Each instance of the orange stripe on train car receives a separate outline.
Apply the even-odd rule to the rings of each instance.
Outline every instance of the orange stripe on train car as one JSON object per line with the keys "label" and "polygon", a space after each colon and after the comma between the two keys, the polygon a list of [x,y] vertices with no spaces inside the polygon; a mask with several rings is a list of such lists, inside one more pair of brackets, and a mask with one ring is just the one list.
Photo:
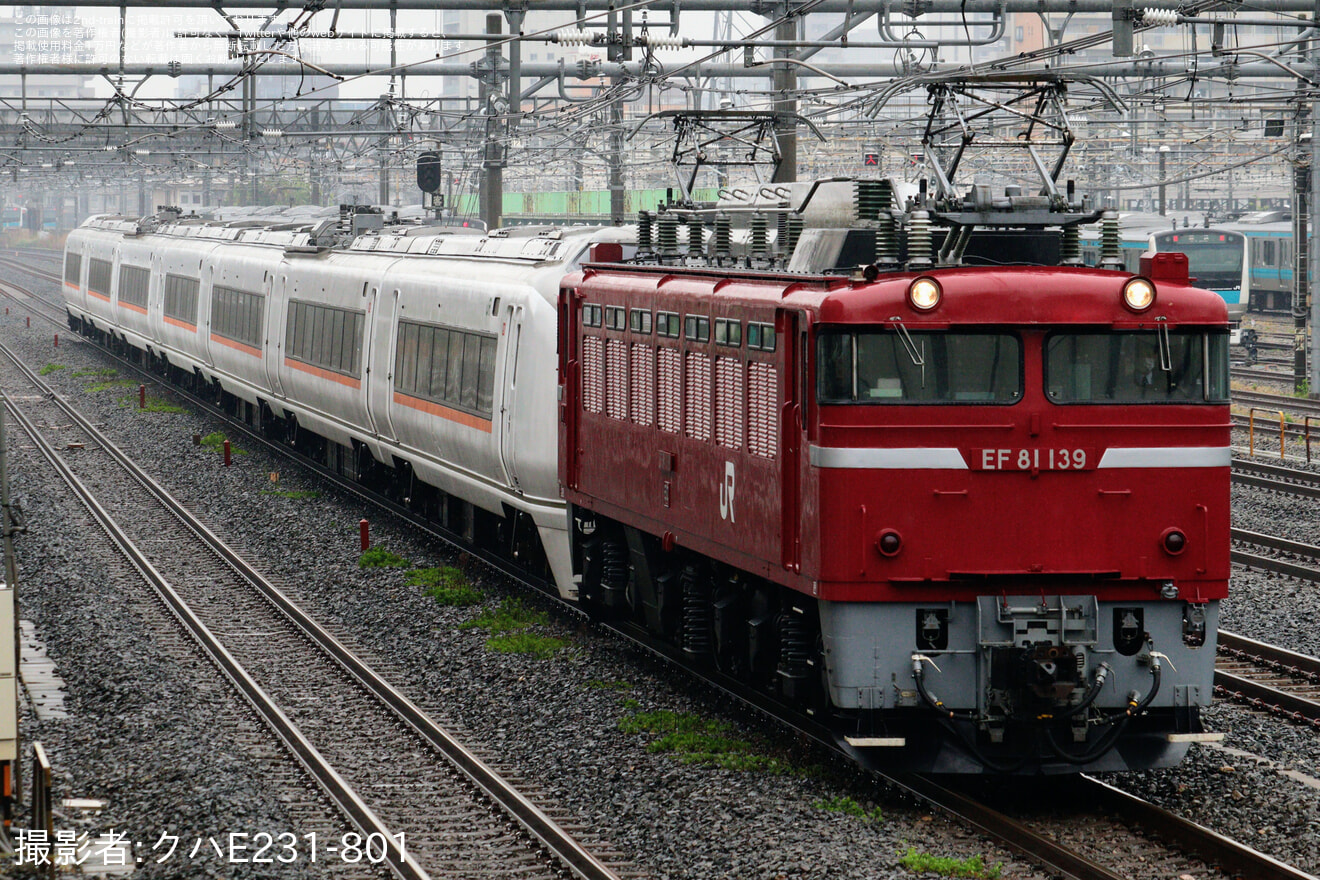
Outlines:
{"label": "orange stripe on train car", "polygon": [[261,350],[246,344],[220,336],[213,333],[209,336],[211,341],[237,350],[255,357],[261,358],[262,354]]}
{"label": "orange stripe on train car", "polygon": [[93,290],[88,287],[87,294],[90,296],[106,302],[110,302],[110,296]]}
{"label": "orange stripe on train car", "polygon": [[492,433],[492,423],[490,419],[485,419],[426,400],[414,397],[395,391],[393,398],[395,403],[422,411],[486,433]]}
{"label": "orange stripe on train car", "polygon": [[121,300],[118,304],[122,307],[139,313],[145,315],[148,313],[146,308],[130,303],[125,302]]}
{"label": "orange stripe on train car", "polygon": [[283,359],[285,366],[325,379],[332,381],[357,389],[361,388],[361,383],[358,378],[342,374],[302,362],[287,356]]}
{"label": "orange stripe on train car", "polygon": [[165,323],[187,330],[191,332],[196,332],[197,328],[195,324],[189,323],[185,321],[167,316],[162,316]]}

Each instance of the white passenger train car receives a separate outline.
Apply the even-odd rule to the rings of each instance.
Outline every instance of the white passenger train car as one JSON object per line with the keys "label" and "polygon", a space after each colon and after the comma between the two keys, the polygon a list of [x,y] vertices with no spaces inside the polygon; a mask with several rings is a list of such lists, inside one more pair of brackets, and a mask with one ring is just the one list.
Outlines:
{"label": "white passenger train car", "polygon": [[629,234],[613,229],[516,229],[484,234],[430,227],[392,227],[350,237],[351,223],[208,222],[175,219],[160,223],[98,216],[70,234],[65,255],[65,296],[72,329],[111,341],[177,380],[184,379],[275,436],[323,455],[326,462],[431,513],[456,532],[515,556],[540,550],[562,595],[574,597],[565,509],[557,485],[555,377],[556,302],[559,280],[579,265],[594,242],[624,242]]}

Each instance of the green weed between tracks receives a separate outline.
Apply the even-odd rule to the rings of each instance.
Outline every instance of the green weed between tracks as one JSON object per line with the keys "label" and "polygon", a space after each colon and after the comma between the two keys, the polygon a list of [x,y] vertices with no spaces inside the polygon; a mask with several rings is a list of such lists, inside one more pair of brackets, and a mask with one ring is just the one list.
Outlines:
{"label": "green weed between tracks", "polygon": [[988,868],[984,863],[983,857],[979,854],[961,860],[950,857],[939,857],[924,853],[918,853],[915,848],[909,848],[899,861],[900,866],[915,873],[933,873],[952,878],[970,878],[970,880],[999,880],[1002,870],[1002,864],[997,864]]}

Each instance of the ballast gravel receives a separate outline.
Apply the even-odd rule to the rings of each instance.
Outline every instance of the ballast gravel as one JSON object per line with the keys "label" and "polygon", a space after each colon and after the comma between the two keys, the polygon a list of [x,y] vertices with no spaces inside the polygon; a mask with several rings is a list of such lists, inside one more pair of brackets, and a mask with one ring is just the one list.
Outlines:
{"label": "ballast gravel", "polygon": [[[396,569],[359,569],[358,521],[369,518],[373,543],[405,556],[414,566],[459,565],[486,596],[486,610],[514,594],[503,579],[318,480],[299,465],[242,447],[224,469],[218,452],[192,442],[224,427],[206,415],[138,412],[135,386],[98,390],[74,373],[107,368],[103,357],[65,332],[54,350],[51,329],[12,310],[0,319],[0,332],[31,364],[57,364],[45,379],[95,418],[116,442],[351,646],[372,658],[404,692],[545,793],[580,825],[597,831],[646,875],[658,878],[913,878],[897,861],[908,850],[1002,864],[1001,876],[1029,880],[1048,876],[995,845],[728,705],[699,685],[568,614],[552,611],[542,633],[564,639],[569,646],[546,659],[490,651],[481,628],[462,629],[481,609],[440,607]],[[179,836],[179,846],[230,832],[300,832],[296,801],[315,797],[269,779],[267,754],[253,754],[231,731],[245,722],[213,672],[142,636],[138,609],[124,600],[116,562],[11,422],[11,480],[30,527],[18,546],[23,616],[32,620],[66,684],[68,719],[24,719],[24,735],[44,742],[57,768],[57,797],[101,797],[108,806],[79,827],[116,830],[143,844],[138,877],[340,877],[327,864],[267,867],[209,861],[154,863],[151,847],[163,834]],[[1277,768],[1219,748],[1196,747],[1181,768],[1108,779],[1310,871],[1320,870],[1313,843],[1320,828],[1320,791],[1283,770],[1320,778],[1316,733],[1222,703],[1209,712],[1209,727],[1228,732],[1226,747],[1277,761]],[[1228,629],[1318,654],[1317,594],[1294,582],[1237,570],[1222,621]],[[752,741],[760,753],[790,763],[793,772],[725,770],[685,762],[649,748],[656,735],[624,732],[619,725],[643,711],[690,713],[726,724],[731,736]],[[1282,531],[1286,519],[1316,519],[1284,498],[1244,496],[1235,490],[1237,526]],[[832,808],[845,799],[884,817],[878,822]]]}

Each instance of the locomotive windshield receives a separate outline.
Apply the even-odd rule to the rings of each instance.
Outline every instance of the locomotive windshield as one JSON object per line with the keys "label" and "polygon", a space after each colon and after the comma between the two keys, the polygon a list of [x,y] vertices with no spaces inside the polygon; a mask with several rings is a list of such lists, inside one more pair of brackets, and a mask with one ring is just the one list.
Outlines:
{"label": "locomotive windshield", "polygon": [[1156,233],[1153,238],[1156,252],[1182,252],[1188,257],[1189,272],[1196,286],[1214,290],[1237,289],[1241,287],[1244,256],[1244,237],[1239,233],[1214,230],[1180,230]]}
{"label": "locomotive windshield", "polygon": [[1229,397],[1228,333],[1189,330],[1161,333],[1154,331],[1095,331],[1053,334],[1046,340],[1045,363],[1047,396],[1055,403],[1224,403]]}
{"label": "locomotive windshield", "polygon": [[967,332],[908,332],[904,329],[860,332],[822,332],[818,338],[818,400],[825,404],[851,403],[882,404],[974,403],[1012,404],[1021,398],[1023,385],[1022,348],[1017,336],[1005,333]]}

